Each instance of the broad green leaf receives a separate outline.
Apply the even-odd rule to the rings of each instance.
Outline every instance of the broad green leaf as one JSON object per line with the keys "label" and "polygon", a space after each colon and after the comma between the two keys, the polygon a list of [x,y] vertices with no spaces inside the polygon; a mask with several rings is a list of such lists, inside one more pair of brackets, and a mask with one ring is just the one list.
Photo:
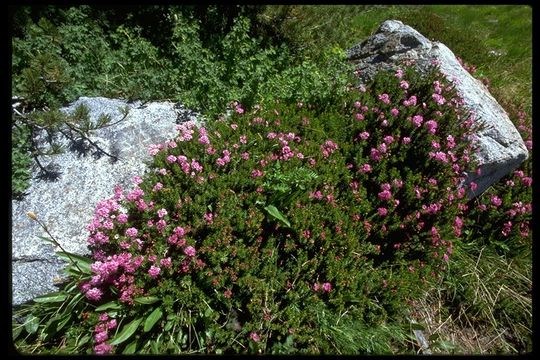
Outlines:
{"label": "broad green leaf", "polygon": [[95,311],[96,312],[100,312],[106,310],[113,309],[117,309],[115,310],[121,309],[122,306],[117,302],[115,301],[111,301],[96,308]]}
{"label": "broad green leaf", "polygon": [[160,353],[158,345],[158,343],[159,342],[155,341],[151,343],[151,350],[153,354],[158,354]]}
{"label": "broad green leaf", "polygon": [[30,334],[34,334],[37,330],[39,326],[39,319],[32,314],[30,314],[26,320],[24,326],[26,331]]}
{"label": "broad green leaf", "polygon": [[133,354],[137,351],[138,339],[136,339],[125,347],[125,348],[122,352],[122,354]]}
{"label": "broad green leaf", "polygon": [[158,299],[160,298],[153,296],[148,296],[146,297],[142,297],[136,298],[135,297],[134,302],[141,304],[152,304],[160,300]]}
{"label": "broad green leaf", "polygon": [[56,253],[59,257],[70,263],[73,261],[75,262],[83,273],[87,274],[91,274],[91,265],[93,262],[92,260],[86,257],[79,255],[71,253],[60,251]]}
{"label": "broad green leaf", "polygon": [[291,226],[289,221],[286,218],[276,207],[272,205],[269,205],[264,208],[269,214],[289,227]]}
{"label": "broad green leaf", "polygon": [[148,317],[145,322],[144,327],[144,332],[147,332],[151,330],[158,320],[162,317],[163,313],[161,309],[161,307],[157,307]]}
{"label": "broad green leaf", "polygon": [[55,303],[64,301],[67,297],[66,294],[59,292],[54,292],[56,293],[52,293],[34,298],[34,301],[38,303]]}
{"label": "broad green leaf", "polygon": [[87,334],[88,335],[83,336],[78,342],[77,340],[77,346],[80,346],[86,344],[91,338],[91,336]]}
{"label": "broad green leaf", "polygon": [[142,318],[139,318],[132,321],[128,324],[124,326],[120,332],[110,343],[110,345],[117,345],[122,343],[131,337],[136,331],[138,327],[142,321]]}

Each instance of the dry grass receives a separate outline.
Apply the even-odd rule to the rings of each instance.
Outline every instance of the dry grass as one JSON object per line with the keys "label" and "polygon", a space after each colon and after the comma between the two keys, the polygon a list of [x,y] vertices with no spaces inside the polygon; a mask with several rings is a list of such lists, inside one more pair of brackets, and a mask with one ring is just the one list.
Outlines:
{"label": "dry grass", "polygon": [[[430,348],[433,353],[474,354],[498,354],[523,353],[532,350],[532,300],[531,296],[532,282],[532,269],[524,269],[505,259],[491,254],[485,254],[481,251],[476,257],[460,254],[460,264],[468,262],[470,266],[448,274],[446,281],[426,294],[424,298],[413,303],[412,317],[425,327],[424,336],[430,340]],[[450,344],[453,349],[442,349],[437,347],[437,340]],[[448,289],[453,289],[452,294]]]}

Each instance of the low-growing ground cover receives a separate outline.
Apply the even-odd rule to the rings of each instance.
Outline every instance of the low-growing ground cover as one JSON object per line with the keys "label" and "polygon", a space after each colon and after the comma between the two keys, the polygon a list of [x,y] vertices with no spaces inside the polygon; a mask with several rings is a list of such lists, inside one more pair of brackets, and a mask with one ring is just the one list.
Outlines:
{"label": "low-growing ground cover", "polygon": [[[285,46],[246,59],[262,42],[252,39],[248,19],[232,21],[225,38],[204,36],[199,23],[179,12],[170,14],[172,36],[180,44],[171,50],[190,76],[179,79],[159,54],[154,46],[138,30],[118,28],[110,39],[117,45],[103,76],[119,71],[127,76],[93,84],[86,50],[70,47],[82,41],[70,41],[52,46],[70,66],[51,66],[51,61],[32,57],[24,49],[55,29],[43,22],[32,36],[16,45],[30,60],[14,64],[23,76],[15,80],[18,89],[35,84],[38,102],[64,101],[79,91],[119,91],[128,97],[145,88],[147,98],[162,97],[169,81],[178,96],[207,109],[217,109],[234,98],[232,118],[208,122],[200,129],[189,123],[179,127],[179,138],[152,150],[155,155],[151,173],[135,179],[136,187],[120,191],[97,207],[95,222],[89,226],[93,260],[80,259],[67,270],[74,277],[60,293],[38,298],[33,307],[23,307],[13,328],[17,348],[22,352],[215,353],[399,353],[416,351],[409,315],[428,331],[434,352],[523,352],[531,350],[531,196],[532,172],[530,160],[470,203],[458,191],[462,169],[473,169],[472,151],[461,136],[471,130],[459,126],[467,118],[442,80],[433,78],[422,81],[413,74],[385,74],[363,92],[348,89],[346,76],[334,77],[343,58],[339,40],[311,55],[315,60],[292,61]],[[440,34],[453,50],[463,37],[455,32],[441,32],[442,25],[457,18],[435,14],[440,8],[369,7],[345,14],[356,15],[357,29],[374,29],[366,20],[390,10],[426,35]],[[529,110],[524,96],[505,105],[531,151],[532,145]],[[95,29],[84,12],[75,11],[69,26],[60,26],[60,34],[72,38],[74,26],[82,26],[80,35]],[[78,65],[71,87],[54,87],[73,63]],[[297,14],[320,19],[335,13],[314,7]],[[423,28],[418,11],[440,20],[435,29]],[[41,65],[54,82],[31,82]],[[321,34],[343,28],[322,20]],[[142,57],[145,61],[115,66],[115,60]],[[480,71],[495,69],[500,62],[477,64]],[[206,46],[210,37],[217,42],[213,49],[224,55],[212,55]],[[511,76],[491,85],[503,92]],[[307,54],[290,39],[291,54]],[[215,70],[215,78],[201,79],[209,67]],[[445,99],[438,105],[432,95],[440,92]],[[500,46],[513,46],[504,33]],[[224,80],[220,75],[226,68],[234,74]],[[157,72],[165,81],[152,87]],[[246,68],[253,69],[250,79],[241,75]],[[461,42],[462,50],[475,52]],[[492,14],[504,16],[498,8]],[[120,38],[130,40],[122,46]]]}

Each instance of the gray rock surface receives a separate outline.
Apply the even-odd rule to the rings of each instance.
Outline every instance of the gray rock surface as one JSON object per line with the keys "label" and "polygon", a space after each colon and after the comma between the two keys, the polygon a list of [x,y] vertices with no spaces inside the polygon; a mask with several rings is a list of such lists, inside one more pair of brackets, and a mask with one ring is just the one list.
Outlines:
{"label": "gray rock surface", "polygon": [[91,139],[98,144],[104,151],[116,153],[120,159],[114,162],[109,156],[94,157],[90,152],[84,155],[70,148],[71,142],[66,138],[58,138],[59,142],[65,145],[66,151],[62,154],[41,158],[44,165],[53,160],[61,174],[56,181],[47,181],[33,177],[27,196],[20,201],[12,200],[12,285],[13,305],[18,305],[50,291],[56,291],[53,279],[64,276],[62,270],[63,264],[54,254],[54,246],[38,237],[47,235],[36,222],[28,218],[26,212],[32,211],[44,222],[66,251],[87,255],[86,239],[88,234],[86,227],[92,219],[95,206],[99,201],[113,196],[113,188],[117,183],[125,188],[131,187],[131,178],[136,175],[142,175],[146,168],[145,161],[150,159],[147,149],[150,144],[162,143],[176,135],[175,124],[189,119],[196,120],[195,116],[189,111],[169,102],[135,103],[98,97],[94,98],[82,97],[62,111],[71,112],[80,104],[84,104],[89,108],[92,121],[96,121],[100,114],[110,114],[113,123],[122,118],[119,108],[128,106],[130,110],[128,116],[122,121],[112,126],[93,131]]}
{"label": "gray rock surface", "polygon": [[491,185],[513,170],[529,156],[522,138],[504,110],[497,102],[482,83],[470,75],[461,65],[450,49],[440,42],[432,42],[414,29],[396,20],[386,20],[379,28],[375,34],[359,44],[354,46],[347,51],[347,59],[354,64],[362,83],[372,79],[377,72],[383,70],[395,70],[407,62],[412,62],[421,72],[425,72],[434,60],[438,62],[442,73],[455,84],[459,94],[464,100],[465,106],[474,114],[476,121],[486,127],[477,133],[479,144],[479,152],[477,156],[481,171],[480,175],[473,173],[468,174],[466,183],[473,181],[478,184],[477,190],[468,194],[470,198],[480,194]]}

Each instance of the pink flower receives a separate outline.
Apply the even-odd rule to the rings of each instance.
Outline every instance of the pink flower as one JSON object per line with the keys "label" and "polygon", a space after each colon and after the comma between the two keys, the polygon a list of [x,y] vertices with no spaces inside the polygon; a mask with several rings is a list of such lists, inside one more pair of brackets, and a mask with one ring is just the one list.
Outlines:
{"label": "pink flower", "polygon": [[525,145],[528,150],[532,150],[533,144],[532,140],[526,140],[525,143]]}
{"label": "pink flower", "polygon": [[211,213],[205,213],[204,217],[203,215],[204,220],[208,223],[206,224],[211,224],[213,223],[213,219],[214,215]]}
{"label": "pink flower", "polygon": [[361,107],[361,103],[359,101],[355,101],[354,103],[354,107],[356,108],[360,108]]}
{"label": "pink flower", "polygon": [[387,145],[391,144],[394,140],[393,136],[388,135],[383,138],[383,140]]}
{"label": "pink flower", "polygon": [[461,236],[461,229],[463,225],[463,221],[460,217],[456,216],[455,219],[454,225],[453,227],[455,234],[457,237]]}
{"label": "pink flower", "polygon": [[148,153],[152,156],[154,156],[164,147],[160,144],[150,144],[148,147]]}
{"label": "pink flower", "polygon": [[502,204],[502,200],[497,196],[496,195],[492,195],[491,198],[491,203],[496,207],[500,206]]}
{"label": "pink flower", "polygon": [[363,132],[359,134],[359,137],[363,140],[367,140],[369,138],[370,134],[368,132],[364,131]]}
{"label": "pink flower", "polygon": [[166,159],[166,161],[170,164],[175,163],[177,160],[176,156],[172,155],[168,155]]}
{"label": "pink flower", "polygon": [[415,106],[417,103],[417,97],[413,95],[408,99],[403,101],[403,105],[408,107],[409,106]]}
{"label": "pink flower", "polygon": [[424,124],[428,130],[429,133],[431,134],[435,134],[438,127],[438,123],[436,121],[432,120],[429,120]]}
{"label": "pink flower", "polygon": [[239,126],[235,123],[233,123],[229,126],[234,130],[236,130],[238,127]]}
{"label": "pink flower", "polygon": [[111,320],[107,322],[107,329],[111,330],[112,329],[116,328],[117,327],[117,323],[116,319],[111,319]]}
{"label": "pink flower", "polygon": [[433,140],[431,143],[431,144],[433,148],[438,150],[439,148],[440,150],[440,144],[436,141]]}
{"label": "pink flower", "polygon": [[432,95],[432,99],[439,105],[443,105],[446,101],[446,99],[442,96],[436,93],[435,93],[433,94]]}
{"label": "pink flower", "polygon": [[381,155],[378,149],[372,148],[371,147],[370,154],[370,158],[375,161],[379,161],[381,159]]}
{"label": "pink flower", "polygon": [[409,137],[403,137],[402,141],[404,145],[405,144],[409,144],[411,142],[411,138]]}
{"label": "pink flower", "polygon": [[418,128],[419,127],[422,125],[423,119],[422,115],[415,115],[411,120],[413,124],[414,125]]}
{"label": "pink flower", "polygon": [[395,73],[395,76],[399,79],[401,79],[403,77],[403,73],[404,74],[402,69],[397,69]]}
{"label": "pink flower", "polygon": [[127,229],[126,228],[125,235],[133,238],[137,236],[138,232],[139,231],[135,228],[131,227]]}
{"label": "pink flower", "polygon": [[224,159],[220,158],[219,158],[217,159],[216,160],[216,164],[219,166],[224,166],[225,164],[225,163]]}
{"label": "pink flower", "polygon": [[139,176],[135,176],[132,178],[132,182],[136,185],[138,185],[142,183],[143,181],[141,177]]}
{"label": "pink flower", "polygon": [[361,172],[366,173],[371,172],[372,170],[372,169],[370,165],[371,164],[366,163],[365,165],[364,163],[360,169]]}
{"label": "pink flower", "polygon": [[321,200],[323,197],[322,192],[319,190],[315,191],[317,192],[312,192],[309,194],[309,198],[315,198],[313,199]]}
{"label": "pink flower", "polygon": [[447,148],[450,149],[454,148],[456,144],[455,141],[454,137],[452,135],[448,135],[447,138]]}
{"label": "pink flower", "polygon": [[449,258],[447,254],[445,254],[447,253],[443,254],[443,260],[446,262],[450,261],[449,260]]}
{"label": "pink flower", "polygon": [[103,294],[102,290],[98,289],[100,288],[93,287],[87,291],[85,295],[89,300],[94,301],[99,301],[101,298]]}
{"label": "pink flower", "polygon": [[381,216],[386,216],[388,212],[386,208],[378,208],[378,214]]}
{"label": "pink flower", "polygon": [[148,272],[151,277],[155,279],[159,274],[161,270],[160,268],[153,265],[152,265],[149,270]]}
{"label": "pink flower", "polygon": [[379,145],[378,149],[382,154],[383,152],[383,154],[387,152],[387,147],[385,143],[383,143]]}
{"label": "pink flower", "polygon": [[378,96],[379,101],[380,99],[384,104],[388,104],[390,103],[390,99],[388,94],[384,93]]}
{"label": "pink flower", "polygon": [[530,187],[532,184],[532,179],[533,181],[532,177],[522,177],[522,182],[525,186]]}
{"label": "pink flower", "polygon": [[204,145],[210,145],[210,141],[207,135],[201,135],[199,138],[198,142]]}
{"label": "pink flower", "polygon": [[169,257],[168,257],[160,260],[160,265],[166,268],[170,268],[172,264],[171,258]]}
{"label": "pink flower", "polygon": [[355,116],[356,120],[361,121],[365,119],[364,115],[360,113],[356,113]]}
{"label": "pink flower", "polygon": [[191,257],[195,256],[196,252],[195,248],[191,246],[187,246],[184,250],[184,254],[189,257]]}
{"label": "pink flower", "polygon": [[94,347],[94,352],[98,355],[104,355],[109,354],[112,350],[112,346],[106,343],[101,343],[95,346]]}
{"label": "pink flower", "polygon": [[252,171],[251,174],[252,177],[255,178],[264,176],[264,172],[258,169],[256,169]]}
{"label": "pink flower", "polygon": [[394,108],[390,110],[390,114],[395,117],[397,117],[399,114],[399,110],[395,108]]}
{"label": "pink flower", "polygon": [[320,286],[319,283],[314,283],[313,286],[313,290],[317,292],[320,290]]}
{"label": "pink flower", "polygon": [[323,292],[327,292],[327,293],[331,291],[332,289],[332,285],[328,282],[326,282],[322,284],[322,290]]}
{"label": "pink flower", "polygon": [[251,332],[249,336],[251,340],[253,340],[255,342],[259,342],[260,340],[260,336],[255,332]]}
{"label": "pink flower", "polygon": [[378,193],[378,196],[380,200],[386,201],[390,200],[392,195],[390,191],[386,190],[383,191]]}
{"label": "pink flower", "polygon": [[178,226],[174,229],[174,233],[179,237],[183,237],[185,234],[185,229],[179,226]]}
{"label": "pink flower", "polygon": [[397,188],[401,188],[403,185],[403,181],[399,179],[395,179],[394,178],[393,183]]}
{"label": "pink flower", "polygon": [[163,184],[159,182],[158,182],[154,185],[153,190],[155,192],[161,190],[163,188]]}
{"label": "pink flower", "polygon": [[512,223],[513,222],[509,221],[503,224],[503,230],[501,231],[503,235],[507,237],[510,233],[512,228]]}
{"label": "pink flower", "polygon": [[157,211],[157,213],[159,218],[163,218],[164,216],[168,214],[167,210],[163,208]]}
{"label": "pink flower", "polygon": [[440,151],[435,153],[431,152],[429,154],[430,157],[435,158],[435,159],[445,163],[449,162],[448,161],[446,153]]}
{"label": "pink flower", "polygon": [[98,318],[99,318],[99,321],[107,321],[109,318],[107,313],[104,313],[100,314]]}
{"label": "pink flower", "polygon": [[407,81],[403,80],[401,81],[400,82],[400,86],[401,88],[406,90],[407,89],[409,88],[409,83]]}

